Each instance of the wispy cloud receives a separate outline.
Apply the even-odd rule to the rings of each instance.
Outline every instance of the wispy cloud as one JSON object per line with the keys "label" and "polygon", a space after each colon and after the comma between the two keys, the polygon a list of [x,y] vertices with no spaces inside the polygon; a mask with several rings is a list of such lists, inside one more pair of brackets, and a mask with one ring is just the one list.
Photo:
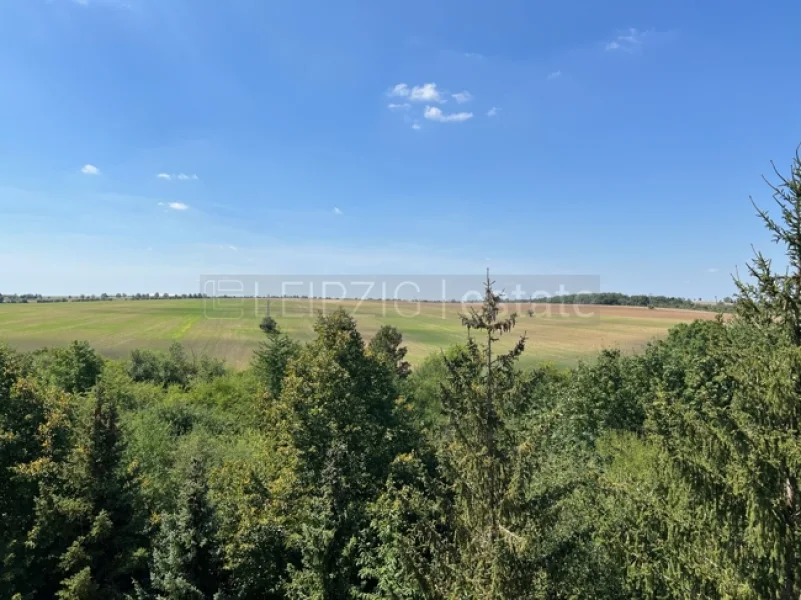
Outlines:
{"label": "wispy cloud", "polygon": [[464,52],[464,57],[471,59],[484,59],[485,57],[483,54],[474,52]]}
{"label": "wispy cloud", "polygon": [[87,164],[82,167],[81,171],[83,174],[90,175],[98,175],[100,174],[100,170],[95,166],[91,164]]}
{"label": "wispy cloud", "polygon": [[407,110],[411,108],[411,104],[407,103],[390,103],[386,106],[391,110]]}
{"label": "wispy cloud", "polygon": [[425,118],[433,121],[444,122],[463,122],[473,117],[473,113],[464,112],[445,114],[438,107],[426,106],[424,114]]}
{"label": "wispy cloud", "polygon": [[197,180],[200,178],[195,174],[191,174],[191,175],[183,173],[174,174],[164,173],[160,173],[156,175],[157,178],[168,181],[175,179],[181,181]]}
{"label": "wispy cloud", "polygon": [[562,72],[559,70],[556,71],[551,73],[547,75],[546,79],[548,80],[552,80],[560,78],[562,76]]}
{"label": "wispy cloud", "polygon": [[186,204],[181,202],[171,202],[166,205],[170,208],[170,209],[180,211],[184,211],[188,209],[190,207]]}
{"label": "wispy cloud", "polygon": [[406,83],[400,83],[394,86],[387,94],[391,97],[396,97],[407,98],[411,101],[420,102],[436,102],[440,103],[445,101],[441,94],[437,88],[436,83],[432,82],[410,88]]}
{"label": "wispy cloud", "polygon": [[493,106],[487,113],[488,118],[489,117],[493,117],[497,116],[500,110],[499,108]]}
{"label": "wispy cloud", "polygon": [[464,91],[452,94],[452,96],[457,102],[461,104],[469,101],[472,99],[472,95],[468,91]]}
{"label": "wispy cloud", "polygon": [[103,6],[117,9],[128,10],[133,10],[132,5],[126,0],[72,0],[73,3],[79,5],[79,6],[88,8],[90,4],[94,6]]}
{"label": "wispy cloud", "polygon": [[421,125],[419,123],[415,123],[412,125],[412,129],[416,130],[420,130],[421,129]]}
{"label": "wispy cloud", "polygon": [[618,50],[626,52],[633,52],[640,48],[650,32],[646,31],[641,31],[636,28],[629,28],[626,32],[619,35],[605,45],[606,51],[614,51]]}
{"label": "wispy cloud", "polygon": [[336,215],[342,215],[343,213],[344,212],[337,207],[334,207],[333,212]]}
{"label": "wispy cloud", "polygon": [[717,268],[712,267],[707,269],[707,272],[712,274],[720,272],[719,271],[719,269]]}

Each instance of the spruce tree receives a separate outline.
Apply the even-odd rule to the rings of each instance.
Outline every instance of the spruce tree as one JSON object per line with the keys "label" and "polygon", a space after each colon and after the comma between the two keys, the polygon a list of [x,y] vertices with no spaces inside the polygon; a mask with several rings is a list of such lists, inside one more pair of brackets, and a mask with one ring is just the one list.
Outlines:
{"label": "spruce tree", "polygon": [[161,600],[184,600],[217,598],[224,582],[224,577],[217,537],[217,524],[215,511],[209,500],[207,480],[202,460],[195,456],[191,461],[190,469],[180,496],[178,511],[165,516],[161,524],[159,533],[154,544],[151,577],[153,587]]}
{"label": "spruce tree", "polygon": [[797,152],[788,177],[784,177],[774,166],[774,170],[779,180],[776,185],[765,179],[773,192],[773,197],[781,215],[780,221],[772,218],[766,209],[759,208],[752,199],[757,214],[771,234],[774,243],[781,245],[789,265],[783,275],[774,271],[770,260],[757,250],[754,260],[746,266],[753,283],[735,279],[739,293],[735,307],[738,315],[748,322],[763,325],[780,324],[786,331],[795,346],[801,346],[801,155]]}
{"label": "spruce tree", "polygon": [[138,503],[138,479],[134,470],[123,463],[124,444],[116,407],[104,395],[102,387],[97,387],[87,430],[78,443],[69,460],[62,464],[58,474],[44,483],[37,498],[35,523],[28,537],[28,544],[43,551],[42,593],[65,600],[110,599],[120,598],[133,590],[135,579],[143,574],[146,564],[146,543],[143,515]]}
{"label": "spruce tree", "polygon": [[[774,242],[782,246],[788,263],[787,268],[783,274],[773,271],[771,261],[758,251],[748,270],[755,283],[745,283],[736,279],[739,295],[736,306],[737,312],[744,321],[760,325],[779,325],[786,333],[792,345],[801,348],[801,157],[797,149],[789,177],[785,177],[773,166],[779,183],[767,182],[773,192],[773,197],[781,215],[781,220],[775,220],[764,210],[754,205],[760,218],[770,232]],[[801,556],[799,552],[801,517],[801,499],[799,495],[798,471],[782,459],[779,466],[781,482],[777,492],[781,497],[778,508],[783,549],[779,560],[783,565],[784,588],[782,598],[798,598],[801,593]],[[782,412],[781,425],[795,434],[794,443],[798,443],[799,412],[801,408],[801,377],[796,382],[797,401]]]}
{"label": "spruce tree", "polygon": [[[527,468],[525,447],[518,426],[526,407],[526,394],[516,364],[525,347],[524,334],[506,354],[496,351],[496,343],[516,325],[516,313],[501,317],[502,303],[487,272],[483,303],[479,309],[472,308],[460,319],[469,332],[465,352],[446,358],[447,376],[442,395],[443,406],[448,422],[442,457],[453,481],[457,530],[455,536],[463,586],[458,596],[490,599],[509,598],[532,591],[534,573],[525,576],[522,570],[521,552],[527,543],[525,530],[522,497],[531,474]],[[477,341],[476,336],[481,336],[483,345]]]}
{"label": "spruce tree", "polygon": [[253,370],[265,386],[271,398],[276,399],[280,396],[284,379],[289,364],[300,352],[300,345],[283,332],[273,318],[266,315],[260,327],[267,337],[266,341],[262,341],[254,352],[252,363]]}
{"label": "spruce tree", "polygon": [[[782,246],[788,265],[783,275],[774,271],[770,260],[759,251],[748,267],[748,272],[755,282],[749,284],[736,279],[739,295],[736,305],[737,313],[743,321],[762,327],[781,327],[793,346],[801,348],[801,156],[798,149],[787,178],[773,166],[779,183],[767,182],[773,192],[773,197],[781,216],[780,220],[772,219],[767,210],[760,208],[752,201],[760,218],[771,234],[774,242]],[[774,495],[772,502],[777,519],[775,533],[779,547],[775,562],[782,575],[782,599],[798,598],[801,594],[801,505],[798,464],[793,454],[777,457],[777,477],[768,493]],[[784,448],[801,449],[801,440],[799,428],[801,414],[801,373],[792,372],[795,377],[795,397],[789,403],[783,402],[765,406],[775,424],[791,436]]]}
{"label": "spruce tree", "polygon": [[671,466],[665,472],[675,472],[681,480],[670,484],[678,490],[687,485],[698,507],[697,532],[709,532],[697,538],[707,549],[689,553],[682,541],[669,540],[661,546],[670,571],[660,574],[667,579],[681,572],[701,577],[703,587],[711,583],[720,597],[754,597],[781,600],[797,600],[801,594],[801,523],[798,475],[801,470],[801,434],[799,430],[801,406],[801,160],[797,155],[788,177],[771,186],[782,217],[776,220],[764,208],[756,210],[777,243],[783,246],[789,263],[785,274],[775,273],[768,258],[758,252],[748,268],[753,282],[736,281],[739,291],[735,320],[676,328],[670,340],[688,334],[684,343],[667,345],[659,361],[650,360],[652,387],[646,430],[652,433]]}
{"label": "spruce tree", "polygon": [[550,488],[543,493],[535,485],[541,426],[528,423],[532,397],[531,380],[517,369],[518,360],[525,347],[526,336],[520,337],[506,353],[497,350],[502,336],[514,330],[516,314],[502,315],[503,304],[487,274],[483,304],[460,317],[468,332],[466,344],[444,355],[446,373],[440,395],[445,419],[431,453],[422,445],[415,454],[400,455],[394,463],[385,494],[373,505],[373,529],[381,543],[377,560],[367,566],[378,580],[378,597],[419,598],[511,599],[548,597],[547,567],[559,568],[561,541],[543,540],[543,513],[564,491]]}

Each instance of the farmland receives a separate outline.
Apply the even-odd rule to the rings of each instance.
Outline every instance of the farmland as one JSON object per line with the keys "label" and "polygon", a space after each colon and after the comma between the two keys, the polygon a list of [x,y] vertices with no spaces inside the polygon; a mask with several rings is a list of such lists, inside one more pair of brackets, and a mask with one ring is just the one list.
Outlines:
{"label": "farmland", "polygon": [[[248,364],[253,350],[264,337],[257,326],[268,307],[265,299],[227,299],[209,300],[189,299],[185,300],[114,301],[107,302],[39,304],[0,304],[0,341],[22,350],[65,345],[75,339],[87,340],[104,355],[111,358],[122,358],[135,348],[165,349],[176,340],[191,351],[224,358],[230,365],[241,368]],[[525,331],[529,339],[523,361],[524,365],[545,361],[569,367],[584,359],[589,359],[603,347],[616,347],[628,352],[640,348],[650,340],[664,336],[669,328],[681,322],[714,318],[713,312],[609,306],[558,306],[538,305],[533,316],[527,313],[528,306],[519,307],[518,332]],[[465,308],[457,304],[368,302],[297,299],[273,299],[269,310],[285,332],[300,341],[312,340],[314,316],[318,311],[328,312],[340,305],[354,313],[362,335],[369,339],[382,324],[390,324],[402,331],[411,364],[417,364],[430,353],[464,340],[465,334],[457,315]]]}

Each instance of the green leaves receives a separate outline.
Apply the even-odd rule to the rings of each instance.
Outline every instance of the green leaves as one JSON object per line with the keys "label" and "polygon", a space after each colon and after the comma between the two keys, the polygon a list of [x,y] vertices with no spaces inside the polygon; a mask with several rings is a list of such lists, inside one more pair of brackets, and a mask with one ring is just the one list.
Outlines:
{"label": "green leaves", "polygon": [[272,399],[276,399],[280,397],[284,381],[290,362],[300,354],[301,346],[286,335],[280,333],[276,330],[268,336],[267,340],[260,343],[254,353],[251,365],[253,371],[261,382],[265,385]]}
{"label": "green leaves", "polygon": [[410,364],[404,360],[408,349],[402,346],[402,336],[399,330],[389,325],[385,325],[379,328],[379,329],[371,340],[368,346],[368,353],[381,362],[400,379],[408,377],[411,372]]}
{"label": "green leaves", "polygon": [[58,464],[51,476],[42,482],[36,502],[35,522],[28,536],[27,545],[34,550],[33,564],[39,566],[45,574],[37,584],[38,592],[71,599],[100,597],[114,599],[132,591],[135,577],[143,575],[144,566],[140,549],[145,544],[144,523],[137,501],[137,477],[121,463],[124,445],[118,423],[117,409],[98,388],[86,431],[78,438],[69,458]]}
{"label": "green leaves", "polygon": [[367,352],[353,318],[342,309],[327,315],[320,315],[315,326],[317,338],[306,346],[289,364],[275,412],[276,420],[295,458],[294,475],[298,484],[296,514],[298,524],[290,539],[300,555],[300,563],[292,568],[288,588],[290,597],[341,598],[354,595],[368,583],[361,579],[359,562],[365,542],[363,533],[367,526],[366,507],[382,489],[392,461],[399,452],[407,450],[403,412],[398,410],[394,366]]}
{"label": "green leaves", "polygon": [[49,362],[49,375],[55,385],[68,393],[80,394],[88,392],[96,383],[104,368],[104,361],[87,342],[74,341],[66,348],[52,350]]}

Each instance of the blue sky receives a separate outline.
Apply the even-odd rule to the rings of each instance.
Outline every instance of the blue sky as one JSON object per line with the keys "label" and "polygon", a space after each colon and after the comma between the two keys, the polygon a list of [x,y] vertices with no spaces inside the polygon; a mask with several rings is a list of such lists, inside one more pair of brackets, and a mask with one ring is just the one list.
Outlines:
{"label": "blue sky", "polygon": [[729,274],[751,256],[750,244],[773,251],[748,201],[749,195],[766,205],[770,195],[760,177],[774,159],[785,171],[801,137],[800,4],[794,0],[761,3],[729,0],[515,2],[258,0],[2,0],[0,18],[0,292],[79,293],[128,291],[194,292],[203,273],[482,273],[487,265],[496,273],[599,274],[603,290],[713,298],[733,291]]}

